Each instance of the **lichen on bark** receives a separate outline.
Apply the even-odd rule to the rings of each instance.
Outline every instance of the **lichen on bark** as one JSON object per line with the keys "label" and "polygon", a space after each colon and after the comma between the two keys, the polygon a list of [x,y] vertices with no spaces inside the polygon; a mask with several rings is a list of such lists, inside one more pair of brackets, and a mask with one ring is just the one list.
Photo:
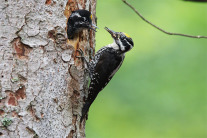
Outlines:
{"label": "lichen on bark", "polygon": [[86,87],[88,76],[84,71],[84,67],[82,61],[75,57],[77,53],[75,49],[80,48],[86,51],[86,56],[88,56],[88,51],[94,50],[95,45],[94,40],[94,32],[87,30],[82,31],[73,41],[67,40],[66,29],[67,19],[72,11],[78,9],[86,9],[92,12],[93,16],[93,21],[95,21],[95,16],[96,0],[67,0],[69,1],[62,0],[30,1],[26,0],[16,1],[9,0],[7,1],[2,1],[0,7],[0,74],[0,120],[2,121],[5,117],[12,120],[11,124],[6,127],[1,123],[0,126],[0,137],[19,137],[23,138],[34,137],[85,137],[85,124],[80,124],[81,108],[83,104],[83,99],[86,94]]}

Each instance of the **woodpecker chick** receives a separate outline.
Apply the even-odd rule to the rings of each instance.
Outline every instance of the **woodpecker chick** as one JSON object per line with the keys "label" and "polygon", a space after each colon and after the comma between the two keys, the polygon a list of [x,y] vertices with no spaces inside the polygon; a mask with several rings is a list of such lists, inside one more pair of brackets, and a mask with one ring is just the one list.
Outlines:
{"label": "woodpecker chick", "polygon": [[99,50],[97,52],[92,60],[88,63],[87,62],[89,73],[90,73],[91,81],[89,87],[88,96],[82,109],[82,112],[81,121],[84,119],[91,105],[97,96],[100,91],[105,87],[112,78],[114,75],[118,70],[122,64],[125,57],[125,53],[132,49],[134,44],[132,40],[128,34],[121,32],[116,32],[106,27],[105,28],[111,35],[114,40],[114,42],[113,43],[103,47]]}
{"label": "woodpecker chick", "polygon": [[98,28],[96,25],[92,24],[92,16],[90,12],[86,10],[75,10],[77,11],[73,11],[68,20],[67,25],[67,31],[68,39],[73,39],[74,35],[77,33],[78,33],[84,29],[89,29],[87,28],[94,30],[95,32],[97,27]]}

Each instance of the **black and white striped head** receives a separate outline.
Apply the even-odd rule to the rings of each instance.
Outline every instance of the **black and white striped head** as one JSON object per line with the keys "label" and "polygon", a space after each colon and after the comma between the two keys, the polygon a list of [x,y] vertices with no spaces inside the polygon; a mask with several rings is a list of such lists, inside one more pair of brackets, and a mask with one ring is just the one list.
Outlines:
{"label": "black and white striped head", "polygon": [[69,39],[73,37],[74,34],[79,32],[83,30],[83,29],[87,29],[88,28],[93,30],[96,31],[96,28],[99,28],[93,24],[92,23],[92,17],[91,12],[90,12],[86,10],[75,10],[77,11],[73,11],[68,20],[67,25],[67,31],[68,37]]}
{"label": "black and white striped head", "polygon": [[123,53],[127,52],[132,49],[134,44],[133,41],[129,35],[123,32],[116,32],[106,27],[105,28],[111,35],[115,42],[118,46],[119,50]]}

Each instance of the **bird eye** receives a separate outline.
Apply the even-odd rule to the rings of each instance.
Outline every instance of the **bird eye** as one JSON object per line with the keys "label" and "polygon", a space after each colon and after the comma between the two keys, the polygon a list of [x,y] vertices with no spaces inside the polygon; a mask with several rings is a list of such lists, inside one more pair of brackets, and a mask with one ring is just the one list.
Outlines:
{"label": "bird eye", "polygon": [[120,37],[121,39],[125,39],[127,37],[125,35],[121,34]]}

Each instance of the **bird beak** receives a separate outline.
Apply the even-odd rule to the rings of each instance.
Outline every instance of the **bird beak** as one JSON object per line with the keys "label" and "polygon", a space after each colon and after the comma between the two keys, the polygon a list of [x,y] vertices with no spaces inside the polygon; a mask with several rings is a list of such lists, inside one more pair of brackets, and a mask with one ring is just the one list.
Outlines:
{"label": "bird beak", "polygon": [[[89,28],[95,31],[96,32],[97,32],[96,29],[100,29],[95,25],[93,24],[92,23],[90,27],[89,25]],[[93,27],[94,27],[94,28],[93,29]]]}
{"label": "bird beak", "polygon": [[114,39],[118,36],[116,34],[118,33],[106,27],[104,29],[108,31]]}

